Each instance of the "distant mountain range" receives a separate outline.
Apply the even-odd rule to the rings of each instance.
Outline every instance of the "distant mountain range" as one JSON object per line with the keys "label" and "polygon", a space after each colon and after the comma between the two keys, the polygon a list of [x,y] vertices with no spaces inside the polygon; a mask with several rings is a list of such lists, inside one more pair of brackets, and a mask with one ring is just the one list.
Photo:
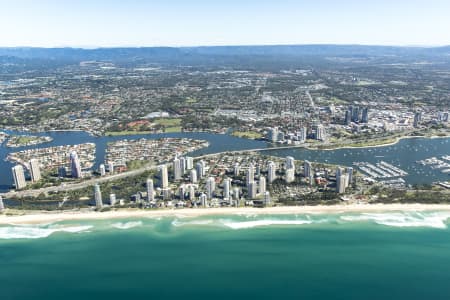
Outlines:
{"label": "distant mountain range", "polygon": [[152,59],[177,58],[195,56],[304,56],[409,56],[413,55],[426,56],[435,56],[450,55],[450,46],[440,47],[406,47],[384,46],[340,45],[280,45],[278,46],[222,46],[200,47],[153,47],[131,48],[102,48],[92,49],[70,48],[38,48],[28,47],[6,48],[0,48],[0,56],[9,56],[23,58],[29,58],[83,60],[118,60],[134,58]]}

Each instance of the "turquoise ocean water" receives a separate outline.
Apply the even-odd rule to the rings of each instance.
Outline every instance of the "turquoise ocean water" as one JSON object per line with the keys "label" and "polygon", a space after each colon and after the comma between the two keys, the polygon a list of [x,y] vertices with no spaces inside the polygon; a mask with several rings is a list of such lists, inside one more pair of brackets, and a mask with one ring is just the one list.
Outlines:
{"label": "turquoise ocean water", "polygon": [[450,213],[441,212],[411,213],[348,213],[329,215],[235,215],[192,217],[179,216],[175,217],[92,221],[71,221],[37,225],[0,225],[0,299],[235,299],[450,299],[450,230],[447,225]]}

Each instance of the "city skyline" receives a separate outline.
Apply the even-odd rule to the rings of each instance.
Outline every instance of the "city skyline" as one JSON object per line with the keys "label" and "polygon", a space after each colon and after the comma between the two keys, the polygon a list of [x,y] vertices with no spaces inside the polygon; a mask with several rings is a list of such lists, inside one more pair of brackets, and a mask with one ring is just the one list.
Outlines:
{"label": "city skyline", "polygon": [[248,0],[244,3],[233,0],[225,3],[197,0],[187,3],[179,0],[161,1],[129,1],[125,2],[100,0],[75,2],[47,0],[37,2],[28,0],[10,1],[0,0],[0,4],[5,8],[0,13],[0,26],[7,29],[0,32],[0,47],[71,47],[94,48],[98,47],[191,46],[245,45],[342,44],[420,46],[450,45],[450,33],[445,29],[450,27],[450,22],[446,15],[450,8],[450,3],[441,0],[427,1],[422,0],[389,2],[385,0],[361,3],[360,1],[348,0],[336,2],[327,0],[313,1],[297,1],[285,0],[280,2]]}

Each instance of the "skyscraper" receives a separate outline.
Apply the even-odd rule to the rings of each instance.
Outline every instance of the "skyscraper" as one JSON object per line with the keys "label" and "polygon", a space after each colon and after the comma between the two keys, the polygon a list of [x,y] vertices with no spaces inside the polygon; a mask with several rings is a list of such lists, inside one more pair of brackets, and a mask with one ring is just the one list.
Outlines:
{"label": "skyscraper", "polygon": [[29,161],[31,180],[34,182],[36,182],[40,180],[41,179],[41,175],[39,161],[36,159],[32,159]]}
{"label": "skyscraper", "polygon": [[12,168],[12,173],[14,181],[15,187],[18,190],[22,189],[27,186],[26,185],[24,170],[22,166],[21,165],[17,165]]}
{"label": "skyscraper", "polygon": [[323,126],[323,125],[320,124],[316,126],[315,139],[317,140],[324,141],[325,139],[325,130]]}
{"label": "skyscraper", "polygon": [[109,198],[110,200],[110,205],[113,206],[116,204],[116,194],[112,193]]}
{"label": "skyscraper", "polygon": [[182,178],[182,171],[181,160],[177,158],[175,158],[173,162],[174,175],[174,179],[177,180],[181,180]]}
{"label": "skyscraper", "polygon": [[304,162],[304,176],[305,178],[309,178],[312,170],[312,166],[310,161],[306,160]]}
{"label": "skyscraper", "polygon": [[202,207],[207,207],[207,195],[203,193],[202,193],[199,198],[200,202]]}
{"label": "skyscraper", "polygon": [[260,176],[259,181],[259,194],[264,195],[264,194],[266,191],[266,178],[264,176]]}
{"label": "skyscraper", "polygon": [[205,173],[204,166],[204,162],[202,161],[200,161],[196,163],[197,178],[202,179]]}
{"label": "skyscraper", "polygon": [[108,162],[108,172],[111,174],[115,173],[114,172],[114,164],[111,160],[111,162]]}
{"label": "skyscraper", "polygon": [[264,194],[264,204],[267,206],[271,204],[270,192],[266,191]]}
{"label": "skyscraper", "polygon": [[250,164],[247,171],[246,178],[246,185],[248,186],[250,182],[253,182],[254,180],[254,168],[253,164]]}
{"label": "skyscraper", "polygon": [[187,168],[186,167],[187,161],[185,157],[181,157],[180,159],[181,167],[181,171],[182,177],[186,172]]}
{"label": "skyscraper", "polygon": [[348,174],[345,174],[341,168],[337,168],[336,173],[336,192],[340,194],[343,193],[345,193],[345,190],[348,185],[349,180]]}
{"label": "skyscraper", "polygon": [[191,169],[190,172],[190,180],[192,184],[193,182],[193,184],[197,183],[198,179],[197,181],[197,171],[195,169]]}
{"label": "skyscraper", "polygon": [[223,188],[223,196],[224,200],[230,200],[231,186],[231,180],[230,178],[226,178],[224,179]]}
{"label": "skyscraper", "polygon": [[4,203],[1,195],[0,198],[0,212],[2,212],[5,208]]}
{"label": "skyscraper", "polygon": [[285,181],[286,183],[290,183],[294,181],[295,181],[295,169],[291,168],[290,169],[286,169],[285,176]]}
{"label": "skyscraper", "polygon": [[346,170],[346,171],[348,175],[348,180],[350,185],[352,184],[353,178],[353,169],[352,167],[348,167]]}
{"label": "skyscraper", "polygon": [[268,140],[272,142],[272,143],[276,143],[278,140],[278,134],[279,136],[278,128],[274,127],[269,129]]}
{"label": "skyscraper", "polygon": [[239,163],[235,163],[234,166],[234,171],[233,169],[234,175],[235,176],[239,176],[240,172],[240,167]]}
{"label": "skyscraper", "polygon": [[159,167],[160,175],[160,181],[161,179],[160,185],[162,189],[166,189],[169,187],[168,174],[168,170],[166,165],[162,165]]}
{"label": "skyscraper", "polygon": [[365,107],[362,112],[362,123],[368,123],[369,121],[369,109],[366,107]]}
{"label": "skyscraper", "polygon": [[76,151],[72,151],[70,154],[70,158],[71,176],[74,178],[82,178],[82,174],[81,170],[80,161],[78,155]]}
{"label": "skyscraper", "polygon": [[287,156],[285,160],[286,169],[294,168],[295,170],[295,159],[293,157],[289,156]]}
{"label": "skyscraper", "polygon": [[186,170],[189,170],[193,169],[194,166],[193,161],[193,157],[186,157]]}
{"label": "skyscraper", "polygon": [[153,201],[154,201],[154,187],[153,180],[149,178],[148,178],[146,182],[147,196],[147,200],[149,203]]}
{"label": "skyscraper", "polygon": [[95,184],[94,189],[94,195],[96,207],[97,209],[101,209],[103,207],[102,196],[99,184]]}
{"label": "skyscraper", "polygon": [[106,174],[106,169],[104,164],[100,164],[99,166],[99,170],[100,176],[105,176]]}
{"label": "skyscraper", "polygon": [[301,127],[300,130],[300,142],[305,142],[307,138],[307,128],[305,127]]}
{"label": "skyscraper", "polygon": [[194,199],[195,201],[195,189],[194,185],[191,184],[189,187],[189,200],[193,201]]}
{"label": "skyscraper", "polygon": [[251,181],[248,185],[248,195],[249,199],[255,199],[257,195],[257,185],[255,181]]}
{"label": "skyscraper", "polygon": [[215,178],[213,177],[209,177],[206,182],[206,187],[208,200],[211,200],[213,198],[215,190]]}
{"label": "skyscraper", "polygon": [[268,180],[269,184],[276,180],[276,166],[274,162],[270,161],[268,164]]}
{"label": "skyscraper", "polygon": [[345,125],[350,125],[350,124],[352,120],[352,114],[351,116],[352,112],[349,110],[348,109],[345,113]]}
{"label": "skyscraper", "polygon": [[240,191],[239,187],[235,187],[233,190],[233,192],[234,200],[239,201],[240,197]]}
{"label": "skyscraper", "polygon": [[413,126],[416,128],[418,128],[420,124],[422,116],[421,112],[416,112],[414,115],[414,121]]}

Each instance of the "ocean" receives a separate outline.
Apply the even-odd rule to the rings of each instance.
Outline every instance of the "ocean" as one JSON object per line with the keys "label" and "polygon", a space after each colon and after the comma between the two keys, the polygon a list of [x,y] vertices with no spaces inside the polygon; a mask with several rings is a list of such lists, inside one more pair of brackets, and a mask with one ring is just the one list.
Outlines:
{"label": "ocean", "polygon": [[450,232],[447,221],[450,216],[449,212],[408,212],[277,215],[236,215],[185,217],[181,213],[176,217],[105,220],[68,221],[36,225],[0,225],[0,295],[2,300],[21,299],[249,299],[450,299]]}

